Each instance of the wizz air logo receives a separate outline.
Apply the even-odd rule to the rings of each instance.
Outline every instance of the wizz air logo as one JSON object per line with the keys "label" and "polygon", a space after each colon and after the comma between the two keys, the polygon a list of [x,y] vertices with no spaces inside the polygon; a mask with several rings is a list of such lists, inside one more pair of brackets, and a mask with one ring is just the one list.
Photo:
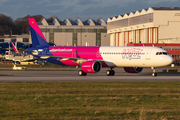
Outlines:
{"label": "wizz air logo", "polygon": [[133,49],[123,49],[122,54],[122,58],[125,59],[130,59],[128,60],[135,59],[139,59],[142,57],[140,55],[143,50],[144,49],[135,48],[131,48]]}
{"label": "wizz air logo", "polygon": [[50,52],[70,52],[74,49],[51,49]]}

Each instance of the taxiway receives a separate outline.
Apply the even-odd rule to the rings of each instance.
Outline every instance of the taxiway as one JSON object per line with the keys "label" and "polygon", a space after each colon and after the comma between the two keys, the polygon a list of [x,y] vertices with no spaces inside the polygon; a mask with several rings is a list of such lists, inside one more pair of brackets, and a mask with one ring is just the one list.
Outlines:
{"label": "taxiway", "polygon": [[0,74],[0,82],[59,82],[82,81],[126,81],[180,81],[180,73],[162,73],[162,70],[167,68],[160,68],[156,70],[158,72],[158,76],[156,77],[152,77],[151,74],[152,70],[149,68],[145,68],[142,73],[135,74],[129,73],[124,72],[123,68],[116,68],[114,69],[116,72],[115,76],[106,76],[105,72],[106,72],[107,69],[102,69],[99,73],[91,74],[87,74],[87,76],[78,76],[78,70],[80,69],[70,68],[64,68],[60,69],[51,69],[48,71],[50,69],[44,69],[41,71],[37,69],[31,69],[31,71],[1,71]]}

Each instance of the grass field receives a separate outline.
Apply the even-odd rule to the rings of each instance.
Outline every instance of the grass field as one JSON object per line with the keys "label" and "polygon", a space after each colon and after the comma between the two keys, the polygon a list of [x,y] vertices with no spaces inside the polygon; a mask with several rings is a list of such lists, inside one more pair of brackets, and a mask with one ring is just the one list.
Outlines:
{"label": "grass field", "polygon": [[70,119],[75,120],[115,120],[119,119],[132,120],[169,120],[180,119],[180,82],[59,82],[55,83],[51,82],[45,82],[41,83],[0,83],[0,120],[9,120],[13,119],[17,120],[24,119],[38,120],[42,119],[59,120],[57,119],[68,120]]}

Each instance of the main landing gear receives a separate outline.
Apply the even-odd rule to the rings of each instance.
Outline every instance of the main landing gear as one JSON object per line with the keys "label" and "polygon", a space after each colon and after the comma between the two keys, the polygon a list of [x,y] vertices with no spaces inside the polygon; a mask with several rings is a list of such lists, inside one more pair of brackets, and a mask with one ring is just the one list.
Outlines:
{"label": "main landing gear", "polygon": [[112,70],[107,70],[106,73],[107,76],[114,76],[115,75],[115,71],[111,69],[113,69],[114,68],[109,68]]}
{"label": "main landing gear", "polygon": [[81,70],[79,70],[78,73],[79,76],[86,76],[88,74],[86,73]]}
{"label": "main landing gear", "polygon": [[155,67],[151,67],[151,68],[153,71],[152,76],[155,77],[157,76],[157,73],[155,71],[156,68]]}
{"label": "main landing gear", "polygon": [[[113,69],[112,71],[112,67],[111,70],[107,70],[106,73],[107,76],[114,76],[115,75],[115,71]],[[86,73],[81,70],[79,70],[78,73],[79,76],[86,76],[88,74]]]}

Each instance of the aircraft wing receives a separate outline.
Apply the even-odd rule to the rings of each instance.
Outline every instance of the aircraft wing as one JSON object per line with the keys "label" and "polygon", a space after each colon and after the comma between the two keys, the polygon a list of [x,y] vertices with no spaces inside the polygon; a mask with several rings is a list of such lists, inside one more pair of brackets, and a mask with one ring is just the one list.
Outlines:
{"label": "aircraft wing", "polygon": [[80,58],[77,56],[73,57],[59,56],[45,55],[39,54],[37,50],[35,50],[31,51],[33,50],[27,50],[25,51],[30,53],[34,56],[40,57],[42,59],[55,58],[59,59],[60,60],[69,60],[70,59],[75,61],[82,60],[94,60],[103,61],[105,60],[99,59],[92,59],[84,58]]}
{"label": "aircraft wing", "polygon": [[82,58],[70,57],[58,56],[54,56],[40,55],[35,55],[33,56],[37,56],[41,58],[42,59],[55,58],[59,59],[60,60],[70,60],[68,59],[76,61],[81,60],[86,60],[84,61],[92,60],[96,60],[101,62],[105,61],[101,59],[92,59]]}

